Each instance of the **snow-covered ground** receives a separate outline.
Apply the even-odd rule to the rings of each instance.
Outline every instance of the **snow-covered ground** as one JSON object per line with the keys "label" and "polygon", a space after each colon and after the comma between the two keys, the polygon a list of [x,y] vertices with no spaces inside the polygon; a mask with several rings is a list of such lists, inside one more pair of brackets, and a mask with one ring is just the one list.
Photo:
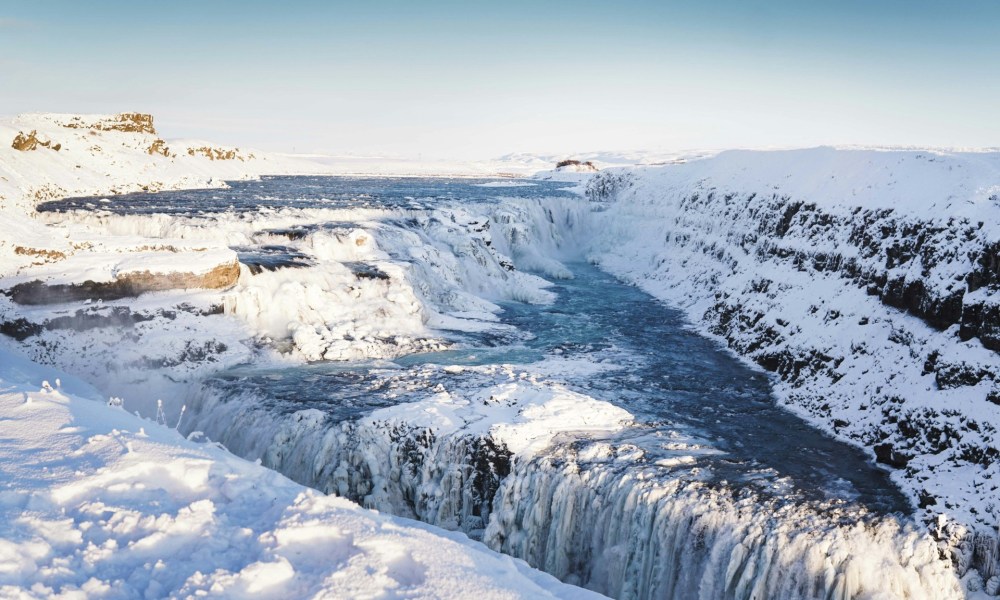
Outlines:
{"label": "snow-covered ground", "polygon": [[547,177],[557,174],[550,173],[559,162],[566,160],[589,162],[597,169],[628,166],[664,164],[710,154],[709,152],[660,152],[637,151],[633,152],[591,152],[566,155],[527,153],[514,153],[488,160],[449,160],[415,159],[406,157],[308,154],[286,154],[282,157],[319,165],[323,173],[339,175],[493,177],[530,177],[542,173]]}
{"label": "snow-covered ground", "polygon": [[175,431],[111,406],[89,384],[0,350],[0,462],[0,596],[7,598],[414,598],[445,597],[508,598],[597,598],[596,594],[559,583],[554,577],[531,569],[523,562],[496,553],[468,538],[405,519],[380,515],[346,500],[322,494],[292,482],[273,471],[238,458],[216,445],[190,443]]}

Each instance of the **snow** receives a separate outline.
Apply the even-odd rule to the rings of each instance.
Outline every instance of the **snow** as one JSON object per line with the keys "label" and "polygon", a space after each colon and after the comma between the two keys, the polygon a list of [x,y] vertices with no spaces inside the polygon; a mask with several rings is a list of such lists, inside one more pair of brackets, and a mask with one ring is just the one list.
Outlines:
{"label": "snow", "polygon": [[404,519],[380,515],[348,501],[303,488],[272,471],[237,458],[214,445],[190,443],[173,430],[106,405],[94,388],[70,376],[29,362],[5,351],[0,354],[0,460],[5,464],[0,495],[0,596],[15,598],[253,597],[258,598],[319,597],[414,598],[418,597],[547,598],[590,598],[598,595],[567,586],[517,560],[497,554],[468,538]]}
{"label": "snow", "polygon": [[[514,153],[487,160],[450,159],[415,159],[411,157],[387,156],[365,156],[350,154],[327,155],[319,154],[285,154],[278,157],[297,160],[325,173],[340,175],[471,177],[530,177],[553,169],[558,162],[567,158],[592,162],[598,169],[636,165],[661,164],[701,154],[692,152],[652,152],[644,151],[622,152],[608,151],[568,155],[537,153]],[[569,176],[575,173],[565,172]]]}

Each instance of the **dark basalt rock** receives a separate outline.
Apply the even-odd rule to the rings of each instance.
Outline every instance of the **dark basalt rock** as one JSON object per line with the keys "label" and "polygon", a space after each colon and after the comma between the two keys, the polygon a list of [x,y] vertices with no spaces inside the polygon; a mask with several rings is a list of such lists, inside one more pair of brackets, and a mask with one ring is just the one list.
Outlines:
{"label": "dark basalt rock", "polygon": [[[827,214],[815,205],[776,195],[767,198],[749,194],[742,203],[733,200],[734,194],[725,194],[725,208],[734,220],[749,217],[757,224],[754,231],[733,231],[726,245],[741,248],[762,260],[777,259],[789,262],[794,269],[838,273],[887,305],[915,315],[939,331],[960,324],[959,334],[964,341],[978,337],[985,347],[1000,352],[1000,303],[985,304],[981,301],[967,301],[967,293],[986,287],[995,288],[1000,295],[1000,241],[984,240],[980,232],[981,224],[952,219],[942,223],[915,221],[890,209],[867,210],[858,208],[849,216]],[[928,282],[939,265],[956,264],[969,266],[967,272],[952,284],[931,286]],[[724,261],[725,250],[705,245],[683,230],[667,234],[673,243],[700,245],[705,253]],[[704,194],[695,193],[683,199],[680,204],[685,211],[699,212],[717,200],[715,191]],[[592,184],[595,197],[611,196],[616,191],[610,179],[597,177]],[[784,239],[793,237],[797,242],[810,241],[814,250],[803,250],[801,243],[785,244]],[[837,240],[842,239],[840,232],[846,232],[847,249]]]}
{"label": "dark basalt rock", "polygon": [[81,332],[94,329],[114,327],[128,329],[138,323],[150,321],[158,317],[170,320],[176,319],[178,310],[201,315],[220,314],[212,311],[215,307],[205,310],[199,310],[187,305],[180,305],[177,310],[159,309],[152,313],[136,312],[125,306],[94,306],[77,310],[71,315],[64,315],[45,320],[39,323],[31,322],[24,318],[0,323],[0,333],[21,341],[40,334],[45,331],[70,330]]}
{"label": "dark basalt rock", "polygon": [[217,355],[228,351],[228,346],[221,342],[210,340],[200,344],[190,341],[186,343],[185,347],[177,356],[143,360],[142,364],[148,368],[159,369],[170,367],[175,367],[184,363],[193,363],[214,362],[218,360]]}
{"label": "dark basalt rock", "polygon": [[957,364],[949,363],[945,364],[937,363],[934,368],[935,381],[939,389],[950,389],[959,387],[972,386],[976,385],[985,379],[993,379],[995,374],[985,368],[974,367],[964,363]]}
{"label": "dark basalt rock", "polygon": [[344,262],[343,264],[359,279],[367,279],[388,281],[391,277],[375,265],[362,262]]}
{"label": "dark basalt rock", "polygon": [[18,341],[23,341],[28,338],[40,334],[45,328],[39,324],[31,322],[24,318],[19,318],[14,320],[0,323],[0,334],[13,338]]}
{"label": "dark basalt rock", "polygon": [[498,443],[490,437],[482,437],[475,441],[472,448],[472,463],[474,470],[472,477],[473,502],[475,503],[472,514],[482,517],[484,522],[492,511],[493,501],[498,490],[501,482],[511,471],[512,452],[502,442]]}
{"label": "dark basalt rock", "polygon": [[301,226],[303,227],[277,228],[264,230],[260,233],[283,237],[284,237],[291,241],[295,241],[304,239],[318,228],[314,227]]}
{"label": "dark basalt rock", "polygon": [[923,509],[928,507],[937,505],[937,498],[932,495],[926,491],[922,491],[919,495],[918,500],[918,508]]}
{"label": "dark basalt rock", "polygon": [[127,307],[115,306],[105,310],[95,308],[78,310],[72,315],[66,315],[45,321],[45,330],[63,330],[86,331],[91,329],[107,327],[120,327],[129,328],[137,323],[152,320],[156,315],[141,313],[134,313]]}
{"label": "dark basalt rock", "polygon": [[912,457],[897,451],[893,448],[892,444],[886,443],[875,445],[873,449],[878,463],[885,464],[897,468],[904,468]]}

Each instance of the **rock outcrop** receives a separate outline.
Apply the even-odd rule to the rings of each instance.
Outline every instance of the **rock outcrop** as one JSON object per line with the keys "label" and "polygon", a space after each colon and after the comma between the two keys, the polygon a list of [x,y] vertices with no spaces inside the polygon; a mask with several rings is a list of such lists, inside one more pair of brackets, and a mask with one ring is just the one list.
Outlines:
{"label": "rock outcrop", "polygon": [[2,292],[16,303],[26,305],[36,305],[91,300],[112,300],[137,296],[145,292],[195,288],[216,289],[226,288],[235,284],[239,277],[240,271],[239,262],[233,261],[218,266],[205,273],[176,272],[166,273],[153,273],[149,271],[131,272],[122,274],[110,281],[95,281],[89,280],[77,283],[65,283],[49,284],[39,280],[35,280],[18,284]]}
{"label": "rock outcrop", "polygon": [[247,159],[253,159],[255,155],[251,154],[245,156],[239,152],[239,148],[221,148],[206,146],[200,146],[202,147],[188,148],[187,153],[191,156],[204,156],[211,160],[238,160],[243,161]]}
{"label": "rock outcrop", "polygon": [[154,126],[152,115],[141,113],[121,113],[113,116],[105,117],[95,121],[88,121],[80,116],[73,117],[67,122],[63,123],[63,127],[75,129],[90,129],[100,131],[115,131],[133,133],[143,133],[153,135],[157,133]]}
{"label": "rock outcrop", "polygon": [[170,151],[163,139],[157,138],[149,147],[147,151],[148,155],[161,155],[168,158],[174,156]]}
{"label": "rock outcrop", "polygon": [[40,139],[36,130],[32,130],[27,134],[20,132],[16,135],[12,143],[12,147],[16,150],[21,151],[33,151],[40,147],[50,148],[55,151],[59,151],[62,147],[60,143],[53,143],[49,140],[44,140]]}
{"label": "rock outcrop", "polygon": [[598,168],[590,161],[582,161],[574,159],[567,159],[558,162],[556,165],[556,170],[576,172],[584,173],[589,172],[597,172]]}

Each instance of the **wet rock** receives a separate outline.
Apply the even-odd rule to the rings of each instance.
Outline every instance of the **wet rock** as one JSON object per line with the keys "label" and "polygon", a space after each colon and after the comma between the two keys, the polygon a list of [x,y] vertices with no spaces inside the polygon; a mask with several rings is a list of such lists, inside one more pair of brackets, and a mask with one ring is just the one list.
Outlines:
{"label": "wet rock", "polygon": [[153,369],[162,369],[176,366],[187,363],[217,362],[217,355],[224,353],[228,350],[228,346],[224,343],[212,340],[206,341],[201,344],[189,340],[182,351],[176,356],[167,358],[145,359],[141,362],[145,367]]}
{"label": "wet rock", "polygon": [[43,325],[31,322],[24,318],[17,319],[0,323],[0,334],[13,338],[18,341],[23,341],[28,338],[40,334],[44,329]]}
{"label": "wet rock", "polygon": [[97,328],[112,327],[130,328],[137,323],[153,320],[156,315],[132,312],[128,307],[116,306],[104,310],[95,308],[78,310],[72,315],[61,316],[46,321],[44,325],[46,330],[65,330],[84,331]]}
{"label": "wet rock", "polygon": [[267,271],[274,271],[285,268],[299,268],[313,266],[315,263],[311,257],[290,247],[277,245],[266,245],[259,247],[237,247],[231,248],[237,252],[239,262],[248,267],[251,273],[255,275]]}
{"label": "wet rock", "polygon": [[368,279],[388,281],[391,277],[375,265],[362,262],[344,262],[343,264],[359,279]]}
{"label": "wet rock", "polygon": [[271,235],[284,237],[291,241],[294,241],[303,239],[317,229],[314,227],[293,227],[289,228],[281,228],[269,229],[262,231],[262,233]]}

